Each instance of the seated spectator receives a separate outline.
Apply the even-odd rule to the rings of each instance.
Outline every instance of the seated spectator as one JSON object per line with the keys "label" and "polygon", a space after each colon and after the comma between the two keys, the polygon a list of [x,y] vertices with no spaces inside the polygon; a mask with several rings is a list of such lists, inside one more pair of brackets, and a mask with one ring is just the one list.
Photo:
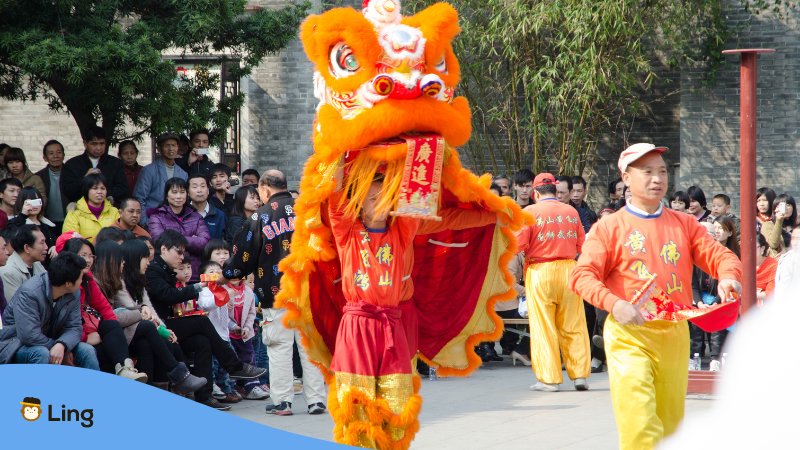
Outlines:
{"label": "seated spectator", "polygon": [[[144,288],[144,273],[149,263],[147,246],[141,241],[134,239],[120,245],[110,242],[98,244],[95,275],[97,283],[104,295],[110,300],[127,342],[130,355],[137,358],[137,368],[148,376],[149,380],[156,380],[156,366],[162,367],[173,386],[173,390],[180,394],[192,392],[204,386],[208,380],[191,375],[184,361],[184,356],[177,343],[175,334],[166,328],[155,312]],[[160,328],[165,337],[159,335]]]}
{"label": "seated spectator", "polygon": [[45,260],[48,252],[45,236],[36,225],[24,225],[18,228],[11,239],[11,245],[14,251],[9,257],[6,265],[0,268],[0,277],[3,283],[5,298],[9,300],[25,281],[35,276],[47,272],[42,264]]}
{"label": "seated spectator", "polygon": [[234,201],[230,216],[229,215],[225,233],[225,240],[230,243],[235,242],[236,235],[242,230],[247,228],[248,222],[256,211],[262,205],[257,186],[251,185],[240,187],[234,196]]}
{"label": "seated spectator", "polygon": [[514,175],[514,185],[513,187],[515,195],[515,199],[518,205],[522,208],[535,203],[531,197],[534,176],[533,172],[528,169],[522,169]]}
{"label": "seated spectator", "polygon": [[23,186],[19,180],[15,178],[6,178],[0,181],[0,209],[3,213],[3,229],[10,218],[12,218],[16,215],[15,207],[18,196]]}
{"label": "seated spectator", "polygon": [[230,182],[231,170],[226,164],[218,163],[212,167],[210,181],[213,192],[209,197],[209,202],[216,207],[225,213],[226,217],[230,217],[233,204],[233,195],[228,193],[231,187]]}
{"label": "seated spectator", "polygon": [[[186,238],[179,232],[172,230],[165,230],[156,241],[156,256],[147,269],[145,275],[147,292],[157,314],[176,335],[179,343],[184,351],[194,353],[194,374],[211,380],[211,356],[216,357],[222,367],[235,379],[252,379],[262,375],[267,371],[240,362],[235,353],[219,336],[206,315],[192,315],[174,316],[173,306],[190,301],[196,301],[201,290],[206,287],[206,283],[193,284],[186,287],[176,287],[177,280],[175,271],[181,263],[188,243]],[[203,387],[195,392],[195,400],[201,403],[219,410],[226,410],[231,408],[219,402],[211,396],[212,386],[208,383]]]}
{"label": "seated spectator", "polygon": [[119,218],[119,210],[113,206],[107,197],[107,184],[105,176],[99,173],[92,173],[81,180],[81,186],[82,196],[78,201],[74,210],[68,212],[65,221],[62,232],[75,231],[88,240],[92,240],[102,228],[113,225]]}
{"label": "seated spectator", "polygon": [[196,130],[191,132],[189,137],[191,150],[178,160],[178,164],[189,174],[199,174],[210,178],[212,174],[212,168],[214,164],[208,157],[208,152],[210,144],[210,135],[208,130]]}
{"label": "seated spectator", "polygon": [[676,211],[688,213],[688,206],[690,202],[689,197],[684,191],[677,191],[672,194],[669,202],[670,208]]}
{"label": "seated spectator", "polygon": [[597,215],[585,201],[585,199],[587,192],[587,184],[585,179],[580,176],[572,176],[572,187],[570,199],[572,204],[577,210],[583,226],[585,233],[587,233],[598,219]]}
{"label": "seated spectator", "polygon": [[762,307],[765,300],[773,295],[775,287],[775,281],[778,262],[775,258],[768,256],[769,247],[763,235],[757,234],[756,272],[757,305]]}
{"label": "seated spectator", "polygon": [[44,144],[43,153],[43,159],[47,162],[47,166],[36,173],[43,181],[47,195],[48,201],[45,207],[44,212],[45,216],[55,224],[56,230],[60,234],[65,219],[67,202],[65,196],[62,196],[60,185],[60,181],[64,160],[65,153],[63,145],[58,140],[51,140]]}
{"label": "seated spectator", "polygon": [[25,364],[59,364],[70,362],[79,367],[96,370],[100,370],[95,351],[90,345],[81,342],[82,330],[79,293],[83,278],[86,262],[74,253],[64,252],[53,259],[47,272],[40,273],[24,283],[10,300],[2,318],[3,328],[0,332],[0,364],[12,363]]}
{"label": "seated spectator", "polygon": [[147,383],[147,375],[137,371],[129,354],[124,334],[109,302],[95,281],[92,270],[94,266],[95,256],[94,247],[88,240],[81,238],[71,238],[59,252],[75,253],[86,261],[87,265],[80,287],[80,312],[82,323],[82,330],[81,341],[89,344],[94,347],[100,367],[112,370],[117,375],[140,382]]}
{"label": "seated spectator", "polygon": [[44,216],[43,211],[43,200],[37,190],[32,187],[25,187],[20,192],[15,206],[16,216],[8,222],[8,229],[15,230],[24,225],[36,225],[45,237],[47,248],[48,246],[48,260],[56,256],[55,246],[56,240],[59,234],[54,223]]}
{"label": "seated spectator", "polygon": [[119,219],[113,224],[111,226],[122,230],[131,232],[135,237],[144,236],[150,237],[150,234],[146,230],[139,225],[140,220],[142,216],[142,207],[140,201],[134,197],[129,197],[127,198],[123,198],[119,203]]}
{"label": "seated spectator", "polygon": [[705,221],[710,214],[710,211],[706,208],[707,202],[703,190],[696,186],[690,186],[687,191],[687,195],[689,198],[689,202],[687,212],[692,215],[700,222]]}
{"label": "seated spectator", "polygon": [[140,235],[137,239],[145,243],[146,247],[148,248],[149,254],[149,261],[152,262],[155,256],[155,249],[151,237],[141,236]]}
{"label": "seated spectator", "polygon": [[211,239],[205,247],[203,253],[203,262],[211,261],[220,265],[220,267],[224,266],[225,262],[230,258],[231,244],[221,239]]}
{"label": "seated spectator", "polygon": [[163,202],[161,206],[147,212],[151,219],[149,224],[151,236],[157,240],[167,230],[175,230],[187,239],[186,249],[188,253],[188,259],[191,263],[193,274],[192,282],[199,280],[199,271],[203,249],[210,239],[210,234],[208,228],[199,213],[187,205],[187,182],[180,178],[172,178],[167,181],[163,191]]}
{"label": "seated spectator", "polygon": [[143,168],[133,194],[140,202],[145,213],[139,221],[144,224],[149,223],[148,210],[158,207],[164,200],[163,194],[166,181],[175,178],[188,180],[188,174],[179,166],[175,162],[178,149],[178,136],[171,133],[164,133],[157,138],[157,145],[160,153],[160,157]]}
{"label": "seated spectator", "polygon": [[107,195],[112,201],[127,196],[129,191],[122,162],[117,158],[107,153],[106,148],[107,138],[103,129],[96,126],[92,126],[82,132],[85,152],[68,160],[64,165],[60,182],[62,194],[66,199],[66,203],[78,202],[83,195],[82,188],[82,179],[90,175],[97,175],[102,174],[107,182]]}
{"label": "seated spectator", "polygon": [[133,196],[135,187],[143,167],[137,163],[139,151],[135,143],[130,140],[124,140],[118,144],[118,156],[122,163],[128,189],[128,196]]}
{"label": "seated spectator", "polygon": [[105,241],[110,241],[115,243],[120,244],[129,239],[134,239],[135,237],[130,231],[124,230],[112,226],[101,228],[94,240],[94,244],[97,245]]}
{"label": "seated spectator", "polygon": [[47,190],[43,181],[39,176],[35,174],[29,169],[25,155],[22,149],[13,147],[7,150],[4,157],[4,164],[9,175],[17,179],[21,182],[23,187],[32,187],[37,190],[43,199],[45,204],[47,203]]}
{"label": "seated spectator", "polygon": [[[0,234],[0,267],[5,266],[8,260],[10,255],[7,249],[9,246],[4,232],[3,234]],[[3,312],[7,305],[7,300],[5,294],[2,278],[0,276],[0,317],[2,317]],[[0,319],[0,328],[2,328],[2,322]]]}
{"label": "seated spectator", "polygon": [[242,172],[242,186],[246,186],[251,185],[257,186],[260,179],[260,173],[255,169],[251,168]]}
{"label": "seated spectator", "polygon": [[762,223],[771,221],[774,210],[774,202],[777,194],[770,188],[762,187],[757,190],[756,195],[756,218],[759,223]]}
{"label": "seated spectator", "polygon": [[191,205],[203,218],[212,239],[221,239],[224,235],[227,225],[227,218],[224,212],[214,206],[208,201],[210,189],[210,185],[207,177],[198,173],[190,176],[188,182],[188,194],[191,201]]}

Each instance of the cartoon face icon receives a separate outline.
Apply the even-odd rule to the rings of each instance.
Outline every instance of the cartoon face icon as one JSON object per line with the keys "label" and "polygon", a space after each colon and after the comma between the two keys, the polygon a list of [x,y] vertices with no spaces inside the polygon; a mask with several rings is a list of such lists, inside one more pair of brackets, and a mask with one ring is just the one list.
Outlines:
{"label": "cartoon face icon", "polygon": [[41,416],[42,410],[41,406],[41,402],[38,398],[30,397],[25,397],[23,401],[19,403],[22,405],[21,412],[23,418],[27,421],[35,421]]}

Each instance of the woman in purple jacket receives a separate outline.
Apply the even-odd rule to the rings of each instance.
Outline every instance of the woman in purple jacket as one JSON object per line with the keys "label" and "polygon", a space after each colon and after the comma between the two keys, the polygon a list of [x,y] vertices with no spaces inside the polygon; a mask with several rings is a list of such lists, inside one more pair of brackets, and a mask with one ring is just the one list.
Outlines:
{"label": "woman in purple jacket", "polygon": [[177,231],[187,238],[188,244],[186,249],[192,268],[192,276],[190,282],[195,282],[200,278],[198,269],[201,262],[204,247],[210,241],[210,233],[201,215],[193,208],[187,205],[187,197],[188,185],[185,180],[175,177],[167,180],[164,191],[164,199],[160,207],[146,211],[149,218],[149,231],[154,241],[167,229],[171,229]]}

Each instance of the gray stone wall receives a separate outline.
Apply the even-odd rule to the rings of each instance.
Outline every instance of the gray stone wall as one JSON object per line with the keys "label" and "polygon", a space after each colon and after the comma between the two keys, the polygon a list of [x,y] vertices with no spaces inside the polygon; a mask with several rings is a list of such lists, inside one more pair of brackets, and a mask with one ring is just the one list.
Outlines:
{"label": "gray stone wall", "polygon": [[[798,136],[798,117],[800,113],[800,96],[798,92],[798,72],[800,68],[800,11],[790,11],[780,18],[771,13],[754,16],[743,11],[738,0],[723,0],[723,6],[734,36],[726,44],[726,48],[774,48],[776,53],[758,57],[757,187],[769,186],[778,193],[788,192],[796,196],[800,193],[798,186],[800,179],[800,140]],[[739,211],[739,56],[730,56],[719,72],[718,82],[712,87],[704,86],[700,74],[693,71],[684,71],[681,77],[681,127],[680,136],[682,157],[677,185],[684,189],[693,184],[702,187],[709,199],[715,194],[724,193],[730,196],[735,210]]]}

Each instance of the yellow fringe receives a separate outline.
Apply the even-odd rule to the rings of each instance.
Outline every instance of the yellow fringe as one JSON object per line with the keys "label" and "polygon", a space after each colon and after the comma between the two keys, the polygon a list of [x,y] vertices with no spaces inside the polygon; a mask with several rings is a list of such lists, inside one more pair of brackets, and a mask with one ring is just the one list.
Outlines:
{"label": "yellow fringe", "polygon": [[[365,436],[376,444],[375,448],[383,450],[404,450],[409,448],[410,444],[419,428],[418,416],[422,405],[422,398],[418,394],[420,383],[418,375],[414,380],[414,394],[410,397],[403,410],[400,414],[393,413],[384,399],[371,399],[364,393],[354,389],[347,392],[340,403],[338,396],[338,391],[335,383],[329,384],[328,407],[329,411],[334,421],[334,441],[340,443],[353,446],[358,446],[362,443]],[[404,430],[403,437],[399,440],[393,440],[388,427]],[[357,416],[357,407],[363,407],[368,420],[360,420]]]}

